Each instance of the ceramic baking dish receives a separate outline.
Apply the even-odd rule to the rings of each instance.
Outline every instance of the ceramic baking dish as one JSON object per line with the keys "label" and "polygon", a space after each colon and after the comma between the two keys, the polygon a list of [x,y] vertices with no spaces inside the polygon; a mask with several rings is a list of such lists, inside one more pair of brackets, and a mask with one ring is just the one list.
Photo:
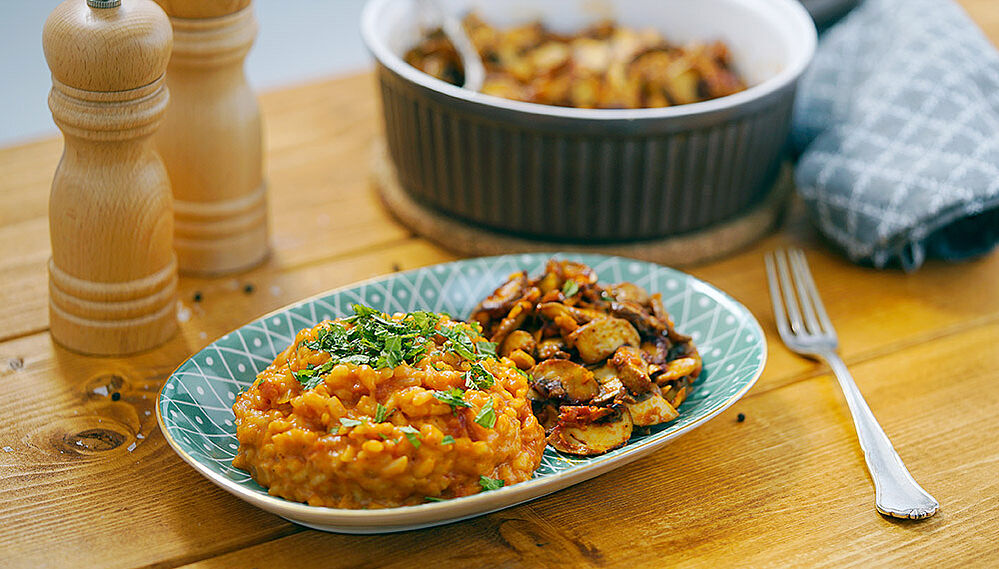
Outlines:
{"label": "ceramic baking dish", "polygon": [[369,0],[362,17],[362,36],[377,62],[388,148],[403,189],[421,203],[477,226],[538,238],[583,242],[613,242],[661,238],[705,228],[738,215],[763,199],[774,181],[783,160],[797,82],[813,56],[816,40],[815,24],[797,0],[630,0],[595,2],[591,0],[547,0],[491,2],[468,0],[444,2],[455,15],[475,10],[492,25],[507,26],[538,19],[559,31],[572,32],[604,17],[633,28],[655,28],[673,43],[722,40],[729,46],[736,69],[751,87],[737,94],[700,103],[653,109],[580,109],[525,103],[477,93],[443,82],[408,65],[401,57],[433,22],[414,0]]}

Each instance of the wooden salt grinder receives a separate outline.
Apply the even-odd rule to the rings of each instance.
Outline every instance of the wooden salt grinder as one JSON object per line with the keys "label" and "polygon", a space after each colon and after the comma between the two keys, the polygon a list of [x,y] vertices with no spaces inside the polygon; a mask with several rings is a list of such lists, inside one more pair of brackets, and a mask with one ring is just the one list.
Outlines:
{"label": "wooden salt grinder", "polygon": [[177,263],[172,247],[173,224],[169,178],[150,138],[167,107],[168,93],[163,81],[172,43],[169,19],[151,0],[66,0],[51,13],[44,27],[43,46],[54,84],[48,101],[55,121],[64,134],[65,149],[53,180],[49,208],[52,257],[49,263],[50,327],[53,338],[70,349],[88,354],[113,355],[142,351],[164,343],[176,330]]}
{"label": "wooden salt grinder", "polygon": [[170,175],[173,190],[175,219],[175,245],[181,272],[198,274],[221,274],[247,269],[261,262],[268,253],[266,186],[262,172],[262,142],[260,114],[256,99],[244,76],[243,63],[256,37],[257,26],[250,0],[157,0],[171,18],[174,34],[174,48],[166,76],[172,99],[164,123],[154,139]]}

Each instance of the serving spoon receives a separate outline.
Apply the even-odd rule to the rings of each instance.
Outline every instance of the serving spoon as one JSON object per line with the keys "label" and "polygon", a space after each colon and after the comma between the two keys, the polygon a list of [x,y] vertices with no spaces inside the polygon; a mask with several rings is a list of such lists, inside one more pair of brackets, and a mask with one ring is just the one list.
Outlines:
{"label": "serving spoon", "polygon": [[417,0],[418,8],[422,11],[432,11],[438,15],[442,23],[441,28],[458,53],[462,62],[464,77],[463,88],[478,92],[483,86],[485,75],[485,69],[480,56],[466,32],[460,20],[445,8],[439,0]]}

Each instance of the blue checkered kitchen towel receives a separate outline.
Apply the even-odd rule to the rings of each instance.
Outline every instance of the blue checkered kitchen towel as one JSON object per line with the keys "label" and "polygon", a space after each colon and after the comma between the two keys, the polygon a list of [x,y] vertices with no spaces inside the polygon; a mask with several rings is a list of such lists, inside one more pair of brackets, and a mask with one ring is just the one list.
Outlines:
{"label": "blue checkered kitchen towel", "polygon": [[798,190],[818,228],[854,261],[879,267],[899,266],[908,271],[920,267],[928,256],[957,261],[986,253],[999,243],[999,54],[959,6],[949,0],[867,0],[822,36],[814,63],[802,81],[796,103],[792,141],[801,155],[795,172]]}

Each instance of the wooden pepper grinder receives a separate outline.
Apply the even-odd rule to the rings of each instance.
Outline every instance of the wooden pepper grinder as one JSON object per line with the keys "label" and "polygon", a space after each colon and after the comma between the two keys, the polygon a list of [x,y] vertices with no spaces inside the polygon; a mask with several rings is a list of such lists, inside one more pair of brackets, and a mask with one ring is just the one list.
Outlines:
{"label": "wooden pepper grinder", "polygon": [[257,35],[257,26],[250,0],[156,0],[170,17],[174,32],[174,48],[166,76],[172,99],[164,123],[155,137],[158,149],[167,167],[173,188],[175,219],[175,245],[181,271],[198,274],[220,274],[247,269],[261,262],[268,253],[266,186],[262,172],[262,142],[260,114],[256,99],[245,78],[243,63]]}
{"label": "wooden pepper grinder", "polygon": [[109,355],[137,352],[163,343],[176,331],[177,262],[172,247],[173,224],[169,178],[151,139],[169,100],[164,78],[172,44],[170,22],[160,7],[150,0],[66,0],[51,13],[44,27],[43,46],[54,84],[48,102],[55,121],[64,134],[65,149],[53,180],[49,208],[52,257],[49,264],[50,326],[53,339],[71,349],[88,354]]}

